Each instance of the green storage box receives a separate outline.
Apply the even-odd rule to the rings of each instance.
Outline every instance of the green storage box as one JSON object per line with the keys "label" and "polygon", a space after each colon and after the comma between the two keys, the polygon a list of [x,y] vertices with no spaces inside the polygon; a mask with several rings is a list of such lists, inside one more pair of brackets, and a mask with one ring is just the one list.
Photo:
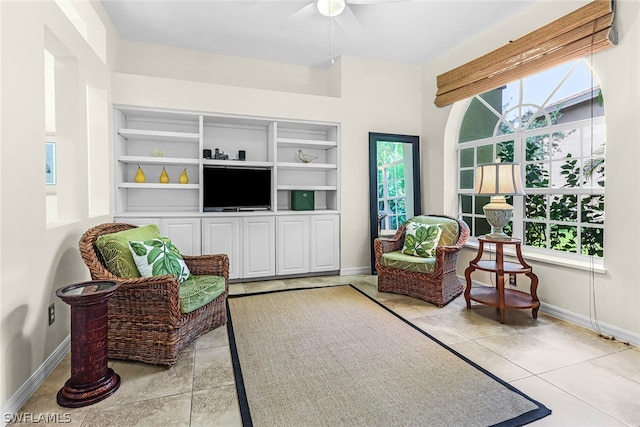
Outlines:
{"label": "green storage box", "polygon": [[314,191],[292,190],[291,193],[291,209],[297,211],[314,210]]}

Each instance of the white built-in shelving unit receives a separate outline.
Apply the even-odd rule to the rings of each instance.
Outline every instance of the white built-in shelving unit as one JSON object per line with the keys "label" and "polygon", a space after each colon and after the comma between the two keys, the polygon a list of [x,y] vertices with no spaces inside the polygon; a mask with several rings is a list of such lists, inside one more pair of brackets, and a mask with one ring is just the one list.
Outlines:
{"label": "white built-in shelving unit", "polygon": [[[277,120],[262,118],[217,115],[175,111],[152,110],[124,107],[115,109],[116,125],[116,215],[136,215],[149,213],[172,212],[202,213],[201,195],[202,168],[209,167],[265,168],[273,171],[272,212],[285,212],[290,210],[290,190],[315,191],[316,211],[339,211],[339,152],[338,148],[339,124]],[[216,150],[229,156],[229,160],[203,159],[203,149]],[[299,149],[318,158],[309,163],[302,163],[297,156]],[[142,168],[147,178],[145,183],[134,182],[138,166]],[[190,184],[178,184],[178,176],[186,167]],[[158,179],[164,166],[171,180],[168,184],[161,184]],[[246,151],[246,161],[237,160],[239,150]],[[160,151],[163,155],[159,158],[152,153]],[[172,190],[185,192],[177,196]]]}
{"label": "white built-in shelving unit", "polygon": [[[222,252],[229,253],[232,259],[232,278],[268,277],[294,271],[298,274],[339,270],[340,161],[339,157],[340,127],[338,123],[279,119],[123,106],[114,106],[115,135],[115,217],[117,221],[139,224],[158,223],[164,233],[190,247],[180,249],[187,254]],[[272,198],[270,211],[203,212],[203,171],[204,167],[223,167],[268,169],[272,171]],[[283,244],[314,235],[313,250],[305,250],[299,265],[282,267]],[[314,191],[315,209],[311,211],[295,211],[291,209],[291,194],[293,190]],[[263,245],[264,257],[257,257],[245,246],[249,242]],[[228,160],[202,158],[204,149],[228,155]],[[303,163],[298,158],[298,150],[316,157],[311,163]],[[137,183],[135,177],[139,166],[147,177],[145,183]],[[186,169],[190,183],[179,184],[179,174]],[[159,183],[163,167],[169,175],[169,183]],[[246,160],[237,159],[240,149],[246,153]],[[277,218],[289,216],[292,222]]]}

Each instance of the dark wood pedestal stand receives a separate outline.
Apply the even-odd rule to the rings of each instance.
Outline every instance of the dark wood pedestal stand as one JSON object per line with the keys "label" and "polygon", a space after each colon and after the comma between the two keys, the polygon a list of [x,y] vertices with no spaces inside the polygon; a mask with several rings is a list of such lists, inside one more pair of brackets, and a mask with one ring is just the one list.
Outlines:
{"label": "dark wood pedestal stand", "polygon": [[[503,240],[494,240],[488,239],[484,236],[478,236],[479,248],[476,257],[465,270],[466,286],[464,294],[466,301],[467,308],[471,309],[471,301],[498,308],[500,315],[500,322],[504,323],[506,309],[532,309],[532,318],[537,318],[540,302],[537,296],[538,278],[533,272],[531,267],[523,259],[521,251],[521,240],[514,238]],[[523,274],[530,278],[529,294],[512,289],[505,289],[504,282],[506,275]],[[495,273],[495,287],[480,287],[472,288],[471,274],[476,270],[480,270]],[[508,262],[504,261],[503,245],[514,245],[518,262]],[[496,244],[496,260],[481,260],[485,244]]]}
{"label": "dark wood pedestal stand", "polygon": [[67,286],[57,290],[55,294],[71,307],[71,376],[57,395],[57,402],[60,406],[73,408],[91,405],[108,397],[120,387],[120,377],[112,369],[108,368],[107,305],[108,299],[121,284],[113,281],[88,281]]}

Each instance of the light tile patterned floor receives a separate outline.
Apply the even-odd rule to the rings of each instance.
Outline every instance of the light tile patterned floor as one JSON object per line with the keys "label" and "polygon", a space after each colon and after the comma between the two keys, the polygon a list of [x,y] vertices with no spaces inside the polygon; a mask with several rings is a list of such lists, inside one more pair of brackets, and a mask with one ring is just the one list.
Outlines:
{"label": "light tile patterned floor", "polygon": [[[387,293],[377,293],[375,276],[324,276],[312,278],[279,280],[231,284],[229,293],[236,294],[281,289],[333,285],[351,283],[419,326],[444,343],[552,409],[552,415],[532,424],[538,426],[640,426],[640,350],[636,347],[598,337],[596,333],[540,313],[538,320],[533,320],[529,310],[507,311],[505,324],[500,324],[495,309],[477,305],[468,310],[462,295],[442,309],[412,298]],[[226,328],[221,327],[200,338],[183,352],[172,369],[135,362],[113,361],[109,364],[122,378],[121,386],[115,394],[103,401],[85,408],[73,409],[58,407],[55,395],[70,375],[70,357],[66,356],[20,411],[33,417],[58,414],[58,420],[72,426],[148,426],[153,427],[176,426],[240,426],[241,422],[229,350]],[[60,425],[53,423],[36,422],[33,426]]]}

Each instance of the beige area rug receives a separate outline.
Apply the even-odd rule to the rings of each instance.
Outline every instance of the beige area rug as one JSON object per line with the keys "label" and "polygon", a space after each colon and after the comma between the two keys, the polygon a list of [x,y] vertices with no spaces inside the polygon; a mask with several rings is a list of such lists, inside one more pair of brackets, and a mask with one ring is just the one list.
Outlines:
{"label": "beige area rug", "polygon": [[354,287],[348,285],[229,296],[228,301],[229,318],[228,329],[243,422],[244,426],[456,426],[524,425],[550,414],[550,410],[481,368],[389,310]]}

